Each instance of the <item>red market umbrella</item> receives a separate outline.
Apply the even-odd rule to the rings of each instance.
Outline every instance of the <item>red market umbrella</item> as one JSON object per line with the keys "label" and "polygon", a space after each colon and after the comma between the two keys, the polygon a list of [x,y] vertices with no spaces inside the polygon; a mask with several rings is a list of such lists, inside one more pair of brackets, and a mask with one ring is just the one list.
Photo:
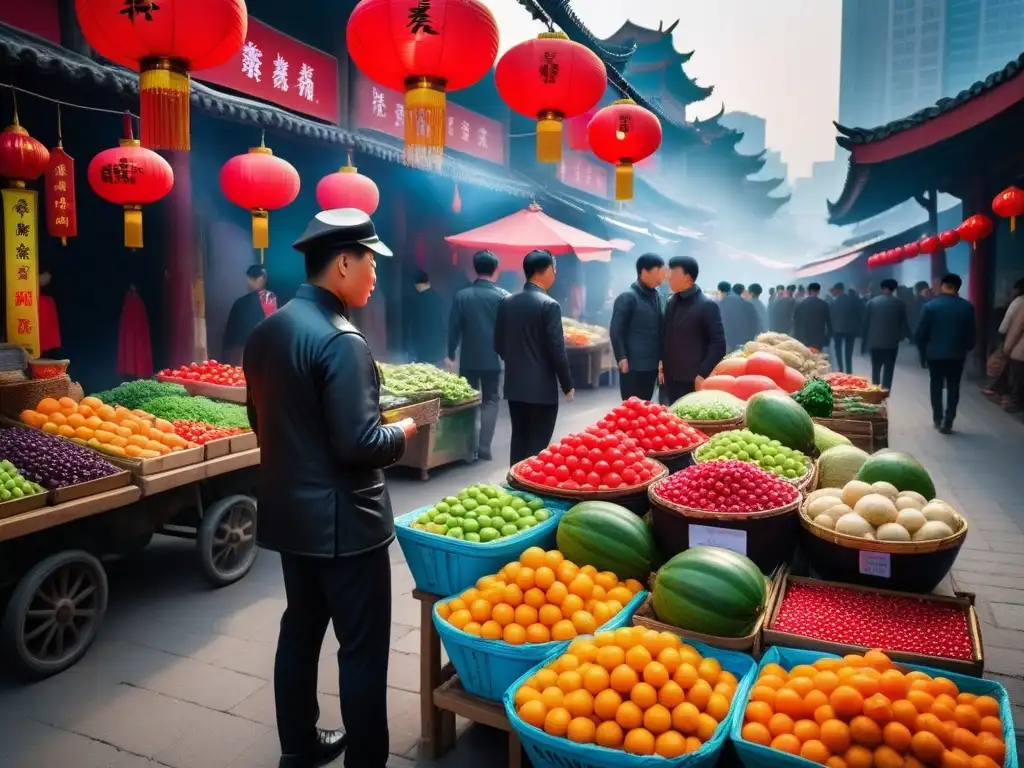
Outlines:
{"label": "red market umbrella", "polygon": [[531,203],[527,208],[485,225],[462,233],[445,237],[446,241],[458,247],[476,250],[489,249],[510,266],[519,266],[523,256],[534,249],[545,249],[556,255],[574,252],[581,261],[608,261],[615,244],[563,223],[543,213],[539,205]]}

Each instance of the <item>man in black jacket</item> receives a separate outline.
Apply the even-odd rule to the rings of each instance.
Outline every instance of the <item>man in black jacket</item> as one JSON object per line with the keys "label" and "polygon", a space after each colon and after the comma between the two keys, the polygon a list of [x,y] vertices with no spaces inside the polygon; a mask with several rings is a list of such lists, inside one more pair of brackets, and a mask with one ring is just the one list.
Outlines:
{"label": "man in black jacket", "polygon": [[[355,209],[337,209],[319,212],[293,247],[305,254],[307,284],[300,286],[294,299],[252,331],[244,352],[248,414],[261,448],[258,544],[280,553],[287,603],[281,622],[274,673],[276,713],[282,752],[279,768],[310,768],[328,763],[348,746],[347,764],[383,768],[389,758],[387,681],[391,612],[390,561],[387,547],[394,538],[392,509],[382,470],[400,459],[416,426],[410,420],[384,427],[380,421],[378,371],[364,336],[345,317],[351,309],[365,306],[375,285],[375,255],[393,255],[379,239],[368,215]],[[317,669],[322,643],[330,621],[339,642],[340,709],[347,732],[318,730]]]}
{"label": "man in black jacket", "polygon": [[261,265],[252,265],[246,271],[249,292],[235,300],[231,307],[225,329],[222,360],[236,366],[241,363],[243,350],[249,336],[257,325],[265,318],[277,310],[277,299],[273,292],[267,290],[267,270]]}
{"label": "man in black jacket", "polygon": [[815,282],[809,284],[806,297],[797,301],[793,317],[793,336],[804,345],[819,351],[825,350],[830,340],[832,332],[831,323],[831,314],[829,304],[819,296],[821,285]]}
{"label": "man in black jacket", "polygon": [[445,356],[445,334],[443,324],[443,298],[430,284],[429,276],[424,271],[419,271],[414,279],[415,294],[407,305],[406,320],[407,336],[410,354],[414,362],[431,364],[440,367]]}
{"label": "man in black jacket", "polygon": [[449,321],[447,366],[454,369],[456,353],[461,344],[459,363],[460,375],[467,379],[470,385],[481,392],[480,423],[476,453],[478,458],[487,461],[492,460],[491,447],[498,413],[501,361],[494,349],[495,329],[498,310],[503,299],[509,294],[494,283],[500,260],[492,252],[485,250],[474,254],[473,264],[477,277],[475,282],[457,293],[453,302]]}
{"label": "man in black jacket", "polygon": [[796,288],[795,284],[786,287],[778,286],[776,298],[769,308],[769,331],[787,334],[792,334],[793,318],[796,304],[793,294]]}
{"label": "man in black jacket", "polygon": [[757,336],[759,323],[756,309],[751,303],[743,299],[745,286],[737,283],[731,286],[727,283],[722,283],[718,286],[724,294],[718,305],[721,316],[726,339],[726,347],[728,352],[734,351],[753,339]]}
{"label": "man in black jacket", "polygon": [[838,372],[852,373],[852,362],[854,347],[854,341],[862,326],[863,304],[855,292],[847,292],[843,283],[837,283],[834,288],[834,297],[830,308],[835,354],[835,367]]}
{"label": "man in black jacket", "polygon": [[872,384],[881,385],[885,390],[891,390],[896,359],[900,345],[908,335],[908,326],[906,306],[897,296],[898,284],[896,280],[886,279],[881,282],[881,294],[872,299],[865,305],[862,336],[862,348],[870,351],[872,371]]}
{"label": "man in black jacket", "polygon": [[620,372],[620,394],[623,400],[635,396],[643,400],[651,400],[657,383],[658,365],[660,359],[663,310],[662,300],[657,290],[664,281],[664,258],[655,254],[643,254],[636,262],[637,280],[615,299],[610,326],[610,341]]}
{"label": "man in black jacket", "polygon": [[494,342],[495,350],[505,363],[504,397],[508,402],[512,428],[510,451],[510,464],[515,464],[537,453],[549,445],[553,433],[558,412],[558,387],[570,402],[575,395],[566,352],[559,304],[547,294],[555,279],[555,259],[547,250],[535,250],[526,255],[523,262],[523,270],[527,281],[522,291],[502,299],[497,315]]}
{"label": "man in black jacket", "polygon": [[659,366],[659,383],[665,388],[670,404],[693,391],[709,374],[726,353],[726,341],[718,304],[706,297],[695,283],[700,270],[696,259],[685,257],[672,257],[669,263],[669,283],[673,293],[666,306],[662,350],[662,360]]}

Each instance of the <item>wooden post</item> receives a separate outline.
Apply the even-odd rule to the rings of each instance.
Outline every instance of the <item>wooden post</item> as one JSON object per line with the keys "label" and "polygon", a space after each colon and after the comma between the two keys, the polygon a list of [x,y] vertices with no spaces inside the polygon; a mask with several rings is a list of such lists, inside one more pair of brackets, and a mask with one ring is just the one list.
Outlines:
{"label": "wooden post", "polygon": [[[928,219],[928,231],[933,234],[939,234],[939,227],[937,211],[937,191],[933,189],[925,194],[915,196],[915,201],[925,209]],[[939,282],[948,271],[945,249],[941,247],[930,255],[930,271],[933,290],[937,290]]]}

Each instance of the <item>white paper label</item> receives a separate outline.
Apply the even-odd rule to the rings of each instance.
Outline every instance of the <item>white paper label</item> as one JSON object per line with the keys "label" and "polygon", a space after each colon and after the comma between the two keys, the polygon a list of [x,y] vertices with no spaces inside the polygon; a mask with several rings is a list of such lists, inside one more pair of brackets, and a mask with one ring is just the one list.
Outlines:
{"label": "white paper label", "polygon": [[861,574],[883,578],[891,578],[891,557],[889,553],[860,550],[859,555],[859,571]]}
{"label": "white paper label", "polygon": [[747,555],[747,531],[690,524],[689,529],[689,547],[704,546],[712,546],[730,550],[743,555]]}

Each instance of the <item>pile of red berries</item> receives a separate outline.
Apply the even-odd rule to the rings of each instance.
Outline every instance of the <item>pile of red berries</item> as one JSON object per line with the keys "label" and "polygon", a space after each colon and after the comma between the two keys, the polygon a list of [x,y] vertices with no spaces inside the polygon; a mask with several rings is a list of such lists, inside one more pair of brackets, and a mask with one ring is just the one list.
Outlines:
{"label": "pile of red berries", "polygon": [[659,482],[653,490],[656,495],[670,502],[690,508],[714,512],[745,513],[775,509],[796,501],[800,494],[793,485],[747,462],[736,460],[717,460],[688,467]]}
{"label": "pile of red berries", "polygon": [[172,424],[177,434],[186,440],[197,445],[203,445],[214,440],[235,436],[245,433],[247,430],[236,428],[221,427],[202,422],[175,420]]}
{"label": "pile of red berries", "polygon": [[216,360],[208,360],[200,363],[193,362],[187,365],[183,365],[176,369],[164,369],[157,374],[158,378],[163,379],[196,381],[224,386],[235,386],[244,387],[246,383],[242,367],[217,362]]}
{"label": "pile of red berries", "polygon": [[787,586],[782,603],[771,628],[778,631],[838,643],[970,661],[973,654],[966,613],[955,605],[922,599],[887,596],[837,587],[792,583]]}
{"label": "pile of red berries", "polygon": [[645,456],[637,441],[600,427],[592,426],[582,433],[568,435],[535,456],[522,462],[514,468],[515,475],[521,479],[539,485],[573,491],[589,491],[623,489],[647,483],[662,470],[661,465]]}
{"label": "pile of red berries", "polygon": [[637,441],[640,447],[646,454],[671,453],[693,448],[705,442],[708,438],[704,433],[694,428],[663,405],[631,397],[613,410],[596,425],[610,431],[617,431]]}

